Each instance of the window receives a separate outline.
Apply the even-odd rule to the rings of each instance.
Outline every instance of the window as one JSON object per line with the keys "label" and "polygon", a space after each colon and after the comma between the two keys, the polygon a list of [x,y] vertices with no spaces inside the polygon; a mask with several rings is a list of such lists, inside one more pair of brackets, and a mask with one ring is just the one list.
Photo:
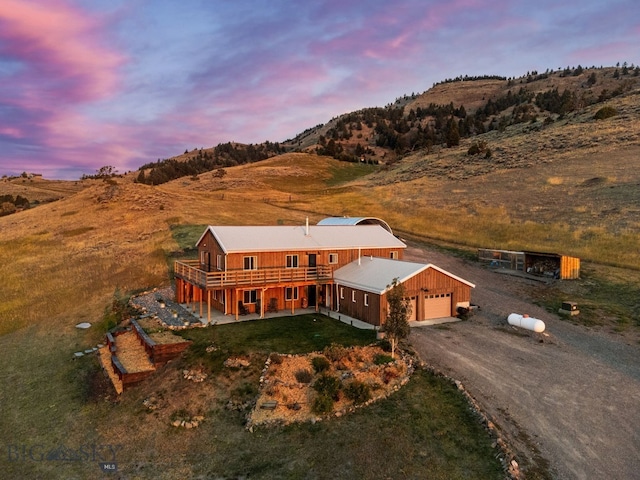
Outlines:
{"label": "window", "polygon": [[256,270],[257,268],[257,257],[255,256],[246,256],[248,257],[244,257],[244,270]]}
{"label": "window", "polygon": [[286,287],[285,290],[285,299],[286,301],[297,300],[298,298],[298,287]]}
{"label": "window", "polygon": [[244,292],[244,296],[243,303],[246,304],[251,304],[256,303],[257,297],[257,290],[245,290]]}
{"label": "window", "polygon": [[354,302],[355,304],[356,300],[356,292],[354,291],[352,291],[352,302]]}
{"label": "window", "polygon": [[340,299],[344,299],[344,288],[342,287],[340,287]]}
{"label": "window", "polygon": [[336,253],[330,253],[329,256],[329,264],[337,264],[338,262],[338,254]]}
{"label": "window", "polygon": [[369,306],[369,294],[365,293],[364,296],[364,304],[365,306]]}
{"label": "window", "polygon": [[289,268],[297,268],[298,266],[298,255],[286,255],[286,267]]}
{"label": "window", "polygon": [[391,251],[390,254],[390,259],[398,259],[398,252],[396,251]]}
{"label": "window", "polygon": [[222,255],[220,254],[217,255],[216,264],[217,270],[221,270],[223,269],[222,264]]}

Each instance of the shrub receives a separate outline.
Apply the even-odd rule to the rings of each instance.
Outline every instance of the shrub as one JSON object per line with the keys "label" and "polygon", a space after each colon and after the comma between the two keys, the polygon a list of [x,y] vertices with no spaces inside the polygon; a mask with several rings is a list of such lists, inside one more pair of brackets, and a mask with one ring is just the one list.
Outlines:
{"label": "shrub", "polygon": [[487,152],[491,152],[489,148],[486,141],[482,140],[473,143],[469,148],[467,153],[471,156],[484,154],[486,158],[489,158],[491,155],[487,156]]}
{"label": "shrub", "polygon": [[387,384],[392,380],[399,377],[400,375],[399,371],[397,369],[393,368],[386,368],[383,374],[383,381],[386,385]]}
{"label": "shrub", "polygon": [[377,344],[383,351],[387,352],[391,352],[391,344],[388,339],[384,338],[377,342]]}
{"label": "shrub", "polygon": [[391,356],[383,354],[377,354],[374,358],[374,363],[377,365],[382,365],[390,363],[394,361],[394,360]]}
{"label": "shrub", "polygon": [[320,373],[325,371],[328,370],[331,364],[327,358],[323,356],[317,356],[312,359],[312,365],[316,373]]}
{"label": "shrub", "polygon": [[601,120],[609,118],[617,115],[618,114],[617,110],[613,107],[609,106],[604,106],[598,110],[594,116],[594,119],[599,120]]}
{"label": "shrub", "polygon": [[361,404],[367,402],[371,397],[371,389],[369,385],[355,379],[344,387],[344,392],[345,396],[355,404]]}
{"label": "shrub", "polygon": [[296,379],[299,383],[308,384],[310,383],[313,377],[313,375],[311,371],[307,369],[301,369],[296,371],[294,375]]}
{"label": "shrub", "polygon": [[281,355],[277,353],[271,353],[270,355],[270,359],[271,363],[275,365],[279,365],[283,363],[283,359]]}
{"label": "shrub", "polygon": [[336,377],[327,374],[323,374],[313,383],[313,389],[317,391],[320,396],[327,396],[333,399],[338,399],[339,393],[341,386],[341,381]]}
{"label": "shrub", "polygon": [[321,415],[331,413],[333,410],[334,401],[331,397],[324,395],[320,395],[315,398],[312,404],[312,411],[317,414]]}
{"label": "shrub", "polygon": [[336,362],[341,360],[349,354],[348,349],[343,346],[338,344],[332,343],[332,344],[324,348],[323,353],[331,362]]}

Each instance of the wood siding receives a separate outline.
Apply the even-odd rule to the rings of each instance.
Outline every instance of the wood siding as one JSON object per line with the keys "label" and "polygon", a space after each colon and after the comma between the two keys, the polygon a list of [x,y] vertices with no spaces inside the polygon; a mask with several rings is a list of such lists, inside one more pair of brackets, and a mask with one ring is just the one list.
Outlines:
{"label": "wood siding", "polygon": [[[346,315],[366,322],[373,325],[377,326],[381,325],[383,320],[380,314],[380,295],[366,292],[348,287],[337,285],[336,298],[338,312]],[[368,305],[365,305],[364,298],[368,294]],[[342,291],[344,298],[341,298]],[[353,300],[355,294],[355,303]]]}
{"label": "wood siding", "polygon": [[[344,266],[361,257],[369,256],[387,258],[391,258],[392,252],[396,252],[398,260],[403,258],[404,248],[359,248],[355,246],[349,249],[324,249],[313,250],[305,249],[273,252],[251,251],[226,254],[209,229],[205,234],[198,245],[198,260],[201,270],[206,272],[240,270],[244,270],[244,258],[249,256],[256,257],[257,269],[266,268],[287,268],[287,255],[298,255],[298,267],[309,267],[309,255],[316,255],[316,266],[328,266],[333,270]],[[337,256],[337,263],[330,263],[330,258],[333,255]],[[220,268],[218,268],[218,256],[220,256]]]}
{"label": "wood siding", "polygon": [[[431,268],[430,268],[410,278],[403,283],[407,298],[415,298],[416,311],[412,315],[418,321],[429,318],[429,314],[425,311],[424,302],[426,295],[451,294],[451,304],[450,315],[455,315],[457,305],[469,305],[471,297],[471,287],[465,283]],[[339,312],[377,326],[383,325],[386,319],[388,308],[387,295],[368,294],[368,307],[364,305],[364,296],[366,292],[348,287],[337,285],[337,292],[339,303]],[[340,298],[341,288],[344,298]],[[353,300],[355,294],[355,303]]]}

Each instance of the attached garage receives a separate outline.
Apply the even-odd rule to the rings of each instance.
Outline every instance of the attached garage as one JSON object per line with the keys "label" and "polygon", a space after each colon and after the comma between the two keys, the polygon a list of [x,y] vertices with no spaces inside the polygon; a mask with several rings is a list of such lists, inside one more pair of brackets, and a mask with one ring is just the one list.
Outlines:
{"label": "attached garage", "polygon": [[366,257],[342,267],[334,272],[334,280],[337,291],[337,304],[333,308],[341,313],[379,327],[385,322],[387,315],[387,294],[395,278],[403,285],[412,310],[408,321],[418,321],[455,316],[458,307],[469,307],[471,290],[475,285],[432,264],[421,264],[383,258]]}
{"label": "attached garage", "polygon": [[444,293],[440,294],[436,294],[424,295],[423,300],[423,314],[422,316],[424,320],[448,317],[452,316],[452,293]]}

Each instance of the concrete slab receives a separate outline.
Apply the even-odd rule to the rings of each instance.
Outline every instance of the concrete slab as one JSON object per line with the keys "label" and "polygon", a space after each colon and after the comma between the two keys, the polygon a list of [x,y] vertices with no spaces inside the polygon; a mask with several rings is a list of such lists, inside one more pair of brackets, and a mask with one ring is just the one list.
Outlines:
{"label": "concrete slab", "polygon": [[448,323],[452,323],[462,321],[458,318],[454,317],[444,317],[442,318],[432,319],[420,321],[415,321],[409,322],[410,327],[417,327],[430,326]]}

